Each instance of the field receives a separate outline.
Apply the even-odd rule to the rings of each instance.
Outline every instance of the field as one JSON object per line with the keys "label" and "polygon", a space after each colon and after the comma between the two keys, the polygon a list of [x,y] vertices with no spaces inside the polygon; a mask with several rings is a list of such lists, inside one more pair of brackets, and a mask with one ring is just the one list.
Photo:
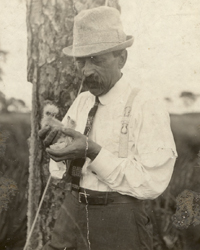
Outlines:
{"label": "field", "polygon": [[26,212],[27,208],[28,168],[29,155],[28,148],[28,139],[30,135],[30,114],[9,113],[7,114],[0,114],[0,184],[0,190],[9,183],[11,187],[17,187],[17,191],[13,190],[6,194],[6,199],[0,200],[1,204],[0,215],[0,250],[6,249],[15,250],[22,249],[25,242],[26,234]]}
{"label": "field", "polygon": [[[7,185],[10,188],[8,193],[4,194],[7,199],[1,199],[2,194],[0,191],[0,249],[21,250],[25,242],[26,234],[26,221],[28,177],[28,162],[29,158],[28,145],[28,139],[30,135],[30,114],[9,113],[11,114],[0,114],[0,190]],[[198,164],[198,154],[200,147],[200,114],[171,115],[171,123],[176,143],[179,156],[176,163],[175,170],[170,185],[163,195],[154,201],[148,203],[147,205],[154,227],[155,250],[195,250],[200,249],[200,237],[199,233],[200,227],[198,226],[183,230],[179,230],[174,227],[171,219],[173,214],[175,213],[176,205],[175,199],[179,193],[186,189],[193,189],[199,181],[199,175],[196,175],[195,168]]]}
{"label": "field", "polygon": [[181,230],[177,229],[172,223],[172,217],[176,210],[176,198],[179,193],[186,189],[194,190],[200,192],[200,172],[197,167],[199,164],[199,159],[198,155],[200,147],[200,113],[188,113],[190,114],[176,115],[171,115],[171,125],[178,153],[178,158],[176,162],[174,172],[169,186],[165,192],[157,199],[151,202],[149,207],[151,207],[153,212],[152,219],[154,224],[155,248],[157,250],[166,250],[170,249],[177,250],[200,250],[200,234],[198,233],[200,230],[200,226],[191,226],[187,229]]}

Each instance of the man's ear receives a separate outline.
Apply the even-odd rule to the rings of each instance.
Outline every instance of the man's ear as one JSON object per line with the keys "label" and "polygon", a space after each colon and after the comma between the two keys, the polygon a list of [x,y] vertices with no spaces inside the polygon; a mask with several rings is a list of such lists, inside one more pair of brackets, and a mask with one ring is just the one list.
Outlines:
{"label": "man's ear", "polygon": [[125,49],[120,53],[119,58],[118,64],[120,70],[121,69],[124,67],[124,66],[127,60],[127,54],[128,54],[126,49]]}

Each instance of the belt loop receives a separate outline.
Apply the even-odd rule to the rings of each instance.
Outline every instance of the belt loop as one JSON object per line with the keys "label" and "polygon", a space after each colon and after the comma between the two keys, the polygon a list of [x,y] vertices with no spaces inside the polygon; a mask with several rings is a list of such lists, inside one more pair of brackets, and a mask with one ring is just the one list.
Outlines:
{"label": "belt loop", "polygon": [[108,204],[108,201],[107,203],[108,199],[108,192],[106,192],[105,203],[106,204]]}

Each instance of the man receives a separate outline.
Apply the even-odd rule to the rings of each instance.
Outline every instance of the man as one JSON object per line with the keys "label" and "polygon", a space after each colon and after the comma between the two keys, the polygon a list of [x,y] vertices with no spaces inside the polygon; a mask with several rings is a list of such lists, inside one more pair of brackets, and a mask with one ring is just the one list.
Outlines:
{"label": "man", "polygon": [[[64,171],[58,171],[65,166],[63,161],[72,160],[69,171],[72,178],[72,190],[67,193],[51,237],[51,241],[47,243],[43,249],[110,250],[122,250],[127,249],[148,250],[152,249],[152,234],[149,220],[144,209],[144,200],[157,198],[166,188],[171,178],[176,156],[176,150],[170,127],[169,117],[161,101],[153,95],[150,95],[147,91],[134,88],[134,84],[126,80],[121,71],[126,62],[127,56],[126,48],[131,46],[134,38],[125,35],[120,19],[119,13],[116,9],[107,7],[100,7],[80,12],[75,18],[73,45],[62,50],[66,55],[74,57],[79,73],[83,75],[84,83],[89,90],[79,95],[70,108],[63,120],[63,125],[72,124],[71,128],[60,129],[64,135],[72,138],[72,142],[63,148],[55,150],[50,147],[46,149],[51,158],[50,168],[54,168],[55,162],[58,162],[59,169],[52,171],[53,176],[62,177]],[[46,127],[39,132],[46,146],[55,143],[56,139],[55,132]]]}

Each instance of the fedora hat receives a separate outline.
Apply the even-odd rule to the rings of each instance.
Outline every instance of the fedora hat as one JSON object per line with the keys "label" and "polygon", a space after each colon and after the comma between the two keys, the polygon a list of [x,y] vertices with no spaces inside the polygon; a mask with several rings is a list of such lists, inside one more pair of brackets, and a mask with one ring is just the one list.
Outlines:
{"label": "fedora hat", "polygon": [[73,45],[70,46],[63,49],[63,53],[68,56],[75,57],[84,57],[98,55],[118,50],[121,50],[131,46],[134,40],[132,36],[126,36],[123,30],[122,24],[120,18],[120,14],[118,10],[114,8],[110,7],[103,6],[95,8],[81,11],[74,19],[73,38]]}

